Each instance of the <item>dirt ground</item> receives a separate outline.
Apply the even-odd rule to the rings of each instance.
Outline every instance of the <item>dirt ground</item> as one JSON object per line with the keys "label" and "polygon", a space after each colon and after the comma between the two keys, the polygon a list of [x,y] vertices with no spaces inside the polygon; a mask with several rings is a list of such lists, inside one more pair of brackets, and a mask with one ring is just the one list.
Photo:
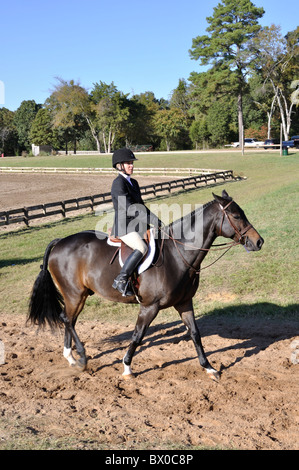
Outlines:
{"label": "dirt ground", "polygon": [[[63,200],[105,193],[110,191],[112,182],[116,175],[107,175],[103,176],[95,175],[90,175],[42,174],[38,173],[32,174],[3,174],[0,174],[0,211],[19,208],[26,206],[56,202]],[[176,177],[163,176],[149,177],[137,177],[140,186],[153,184],[157,182],[168,181]]]}
{"label": "dirt ground", "polygon": [[[13,440],[24,436],[25,441],[31,438],[36,442],[63,440],[81,449],[100,446],[107,449],[165,449],[171,442],[178,446],[204,446],[221,448],[278,450],[299,449],[299,380],[299,330],[296,321],[251,318],[207,317],[198,320],[204,347],[213,366],[222,372],[218,383],[212,381],[199,366],[194,347],[179,319],[175,321],[162,323],[158,316],[133,361],[134,380],[127,381],[122,378],[122,359],[128,346],[136,318],[125,324],[120,325],[103,322],[100,310],[98,320],[84,320],[84,312],[79,319],[77,330],[89,357],[87,370],[81,373],[70,367],[62,355],[64,333],[58,332],[54,334],[47,330],[38,332],[35,327],[25,325],[25,318],[0,313],[0,339],[5,348],[5,363],[0,366],[0,449]],[[2,210],[27,205],[53,201],[71,197],[105,192],[112,182],[105,176],[105,184],[98,176],[75,176],[35,175],[31,182],[22,175],[0,175],[0,196]]]}
{"label": "dirt ground", "polygon": [[233,320],[217,318],[205,318],[198,320],[205,349],[213,366],[222,371],[219,383],[212,381],[200,367],[192,343],[179,320],[160,324],[158,318],[150,329],[133,363],[134,379],[125,381],[122,377],[122,358],[129,343],[135,319],[128,325],[107,324],[101,321],[79,321],[77,331],[85,345],[89,359],[87,371],[79,373],[70,367],[62,356],[63,332],[54,334],[47,330],[38,332],[35,327],[25,326],[23,319],[1,314],[1,338],[5,345],[6,361],[0,368],[1,423],[15,423],[15,428],[8,424],[0,429],[0,447],[20,432],[33,435],[41,440],[73,439],[77,448],[88,448],[90,441],[111,449],[123,448],[130,449],[162,449],[170,443],[180,446],[208,446],[221,448],[274,450],[299,449],[299,406],[298,399],[299,389],[298,372],[299,346],[295,349],[294,336],[298,331],[298,324],[288,321]]}

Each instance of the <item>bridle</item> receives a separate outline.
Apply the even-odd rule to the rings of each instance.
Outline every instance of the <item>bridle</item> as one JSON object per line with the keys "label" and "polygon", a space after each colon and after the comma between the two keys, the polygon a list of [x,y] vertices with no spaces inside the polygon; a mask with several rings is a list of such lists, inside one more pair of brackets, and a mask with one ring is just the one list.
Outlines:
{"label": "bridle", "polygon": [[222,228],[224,220],[225,216],[226,217],[229,223],[235,232],[238,238],[238,244],[241,244],[242,240],[243,240],[244,236],[252,226],[253,225],[249,224],[241,231],[240,232],[234,223],[233,223],[228,214],[225,210],[232,204],[233,200],[233,198],[224,208],[220,203],[220,207],[223,213],[221,222],[220,226],[220,230],[218,236],[222,236]]}
{"label": "bridle", "polygon": [[[213,265],[220,259],[233,247],[241,244],[245,235],[252,226],[253,225],[249,224],[241,231],[237,228],[230,218],[226,211],[228,207],[233,203],[233,199],[224,207],[219,203],[222,213],[222,217],[219,231],[218,236],[222,236],[222,231],[223,223],[226,216],[229,223],[233,229],[239,240],[230,242],[213,245],[209,248],[201,248],[176,240],[173,236],[167,235],[173,242],[179,255],[187,266],[195,271],[195,274],[200,274],[201,271]],[[222,250],[226,251],[222,254],[214,261],[210,264],[198,270],[188,263],[185,259],[181,252],[178,248],[177,244],[183,245],[192,249],[206,252],[213,251]],[[160,231],[166,233],[161,228]],[[170,229],[172,234],[173,235],[172,229]]]}

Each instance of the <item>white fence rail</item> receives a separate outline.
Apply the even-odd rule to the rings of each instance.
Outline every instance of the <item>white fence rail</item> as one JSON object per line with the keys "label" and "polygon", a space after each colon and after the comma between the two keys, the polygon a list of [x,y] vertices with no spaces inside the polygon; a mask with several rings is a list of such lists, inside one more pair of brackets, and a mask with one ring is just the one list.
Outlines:
{"label": "white fence rail", "polygon": [[[0,173],[49,173],[78,174],[82,173],[83,174],[115,174],[115,170],[111,168],[81,168],[37,167],[0,167]],[[134,168],[134,174],[138,174],[143,175],[152,174],[164,176],[173,175],[202,175],[225,171],[220,169],[210,169],[188,168]]]}

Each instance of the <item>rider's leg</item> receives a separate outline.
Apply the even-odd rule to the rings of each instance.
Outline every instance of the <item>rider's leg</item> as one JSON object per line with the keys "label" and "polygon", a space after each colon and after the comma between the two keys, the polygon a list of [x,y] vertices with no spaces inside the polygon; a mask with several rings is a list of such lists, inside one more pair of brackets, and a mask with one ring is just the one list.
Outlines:
{"label": "rider's leg", "polygon": [[147,245],[137,232],[132,232],[121,237],[119,237],[123,242],[133,249],[133,253],[128,257],[123,266],[120,273],[116,278],[113,283],[113,287],[121,292],[123,296],[131,296],[135,293],[131,290],[129,279],[132,274],[146,253],[147,249]]}

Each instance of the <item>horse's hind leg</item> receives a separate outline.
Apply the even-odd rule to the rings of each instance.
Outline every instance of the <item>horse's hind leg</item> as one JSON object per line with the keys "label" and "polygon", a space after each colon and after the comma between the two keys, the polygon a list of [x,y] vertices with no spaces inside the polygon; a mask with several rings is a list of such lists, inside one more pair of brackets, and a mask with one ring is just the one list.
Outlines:
{"label": "horse's hind leg", "polygon": [[76,365],[76,361],[72,354],[72,347],[71,349],[72,341],[72,336],[70,324],[63,311],[61,317],[65,325],[65,329],[64,346],[63,355],[67,360],[71,366],[72,366]]}
{"label": "horse's hind leg", "polygon": [[[71,366],[78,366],[80,369],[85,370],[87,364],[87,360],[86,356],[85,349],[76,332],[75,327],[76,321],[79,314],[82,310],[87,296],[82,296],[84,297],[80,297],[80,301],[76,303],[72,302],[65,301],[65,309],[60,316],[65,326],[64,350],[63,353],[64,356],[68,361]],[[79,358],[77,362],[72,354],[72,341],[74,341],[77,353],[79,354]]]}
{"label": "horse's hind leg", "polygon": [[146,330],[150,324],[156,316],[159,310],[158,306],[154,304],[154,305],[147,307],[141,307],[136,324],[133,334],[132,339],[127,352],[123,359],[124,368],[123,377],[126,379],[133,377],[131,367],[131,363],[136,349],[140,344],[145,334]]}

